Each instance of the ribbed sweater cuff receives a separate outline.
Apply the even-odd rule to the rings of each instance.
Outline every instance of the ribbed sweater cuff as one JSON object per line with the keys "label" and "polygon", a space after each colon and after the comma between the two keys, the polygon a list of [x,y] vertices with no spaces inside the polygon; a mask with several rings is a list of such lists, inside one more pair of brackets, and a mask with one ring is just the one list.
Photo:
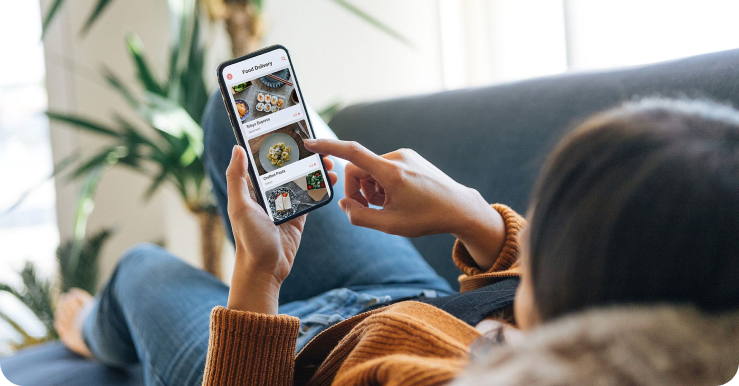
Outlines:
{"label": "ribbed sweater cuff", "polygon": [[211,315],[210,338],[203,385],[291,385],[294,371],[296,342],[300,325],[299,318],[283,315],[268,315],[232,310],[219,306],[214,308]]}
{"label": "ribbed sweater cuff", "polygon": [[484,271],[479,267],[470,254],[466,247],[461,241],[457,240],[454,246],[453,253],[453,260],[456,265],[463,273],[459,279],[462,291],[470,290],[478,288],[488,284],[496,278],[514,277],[519,275],[518,260],[519,250],[518,235],[521,230],[526,224],[526,220],[512,209],[505,205],[499,204],[490,205],[503,217],[506,229],[506,234],[503,247],[494,264],[490,270]]}

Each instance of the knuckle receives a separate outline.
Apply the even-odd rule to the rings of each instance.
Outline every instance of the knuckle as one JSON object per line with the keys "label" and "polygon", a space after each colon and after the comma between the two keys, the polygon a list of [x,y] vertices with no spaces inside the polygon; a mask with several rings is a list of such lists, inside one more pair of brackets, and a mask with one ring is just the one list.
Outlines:
{"label": "knuckle", "polygon": [[362,152],[364,150],[364,146],[359,143],[355,141],[350,141],[348,144],[348,150],[354,153]]}
{"label": "knuckle", "polygon": [[415,153],[412,149],[406,148],[400,148],[398,151],[401,156],[407,157]]}
{"label": "knuckle", "polygon": [[391,182],[397,184],[402,183],[406,180],[406,175],[405,170],[401,167],[396,165],[396,166],[392,168],[390,172],[388,174],[389,177]]}

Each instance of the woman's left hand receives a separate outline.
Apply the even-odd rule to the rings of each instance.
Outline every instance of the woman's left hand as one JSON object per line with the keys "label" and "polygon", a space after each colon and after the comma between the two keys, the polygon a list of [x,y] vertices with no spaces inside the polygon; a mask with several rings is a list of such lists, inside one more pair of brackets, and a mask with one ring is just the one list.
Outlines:
{"label": "woman's left hand", "polygon": [[[244,149],[237,145],[233,150],[231,162],[226,173],[228,189],[228,211],[234,235],[236,250],[236,260],[229,297],[228,308],[268,314],[276,314],[277,310],[280,286],[290,273],[300,242],[306,214],[276,227],[273,222],[262,207],[256,201],[247,170],[247,156]],[[333,185],[337,178],[336,173],[329,173],[329,179]],[[333,162],[326,159],[326,165],[329,170],[333,168]]]}

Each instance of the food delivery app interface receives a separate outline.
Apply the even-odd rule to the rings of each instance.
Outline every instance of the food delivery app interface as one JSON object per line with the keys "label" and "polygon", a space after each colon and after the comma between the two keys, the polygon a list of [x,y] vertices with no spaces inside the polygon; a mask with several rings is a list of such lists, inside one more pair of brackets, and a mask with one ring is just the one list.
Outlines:
{"label": "food delivery app interface", "polygon": [[329,181],[318,155],[306,149],[303,140],[312,138],[312,130],[308,122],[306,110],[286,52],[282,49],[276,49],[259,56],[224,67],[221,74],[227,88],[252,167],[255,172],[263,200],[273,221],[281,220],[328,200],[330,196]]}

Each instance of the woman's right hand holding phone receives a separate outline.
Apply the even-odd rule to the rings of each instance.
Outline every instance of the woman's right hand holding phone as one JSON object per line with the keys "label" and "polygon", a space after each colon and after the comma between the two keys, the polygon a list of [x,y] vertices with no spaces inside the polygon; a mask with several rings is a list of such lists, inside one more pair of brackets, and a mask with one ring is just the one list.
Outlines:
{"label": "woman's right hand holding phone", "polygon": [[[492,208],[477,191],[456,182],[413,150],[401,149],[379,156],[357,143],[330,139],[305,140],[306,148],[316,153],[338,157],[350,161],[345,170],[345,198],[339,201],[340,207],[344,210],[352,224],[402,236],[411,237],[450,232],[463,242],[482,270],[490,268],[499,254],[505,240],[505,224],[499,213]],[[369,208],[370,203],[382,209]]]}

